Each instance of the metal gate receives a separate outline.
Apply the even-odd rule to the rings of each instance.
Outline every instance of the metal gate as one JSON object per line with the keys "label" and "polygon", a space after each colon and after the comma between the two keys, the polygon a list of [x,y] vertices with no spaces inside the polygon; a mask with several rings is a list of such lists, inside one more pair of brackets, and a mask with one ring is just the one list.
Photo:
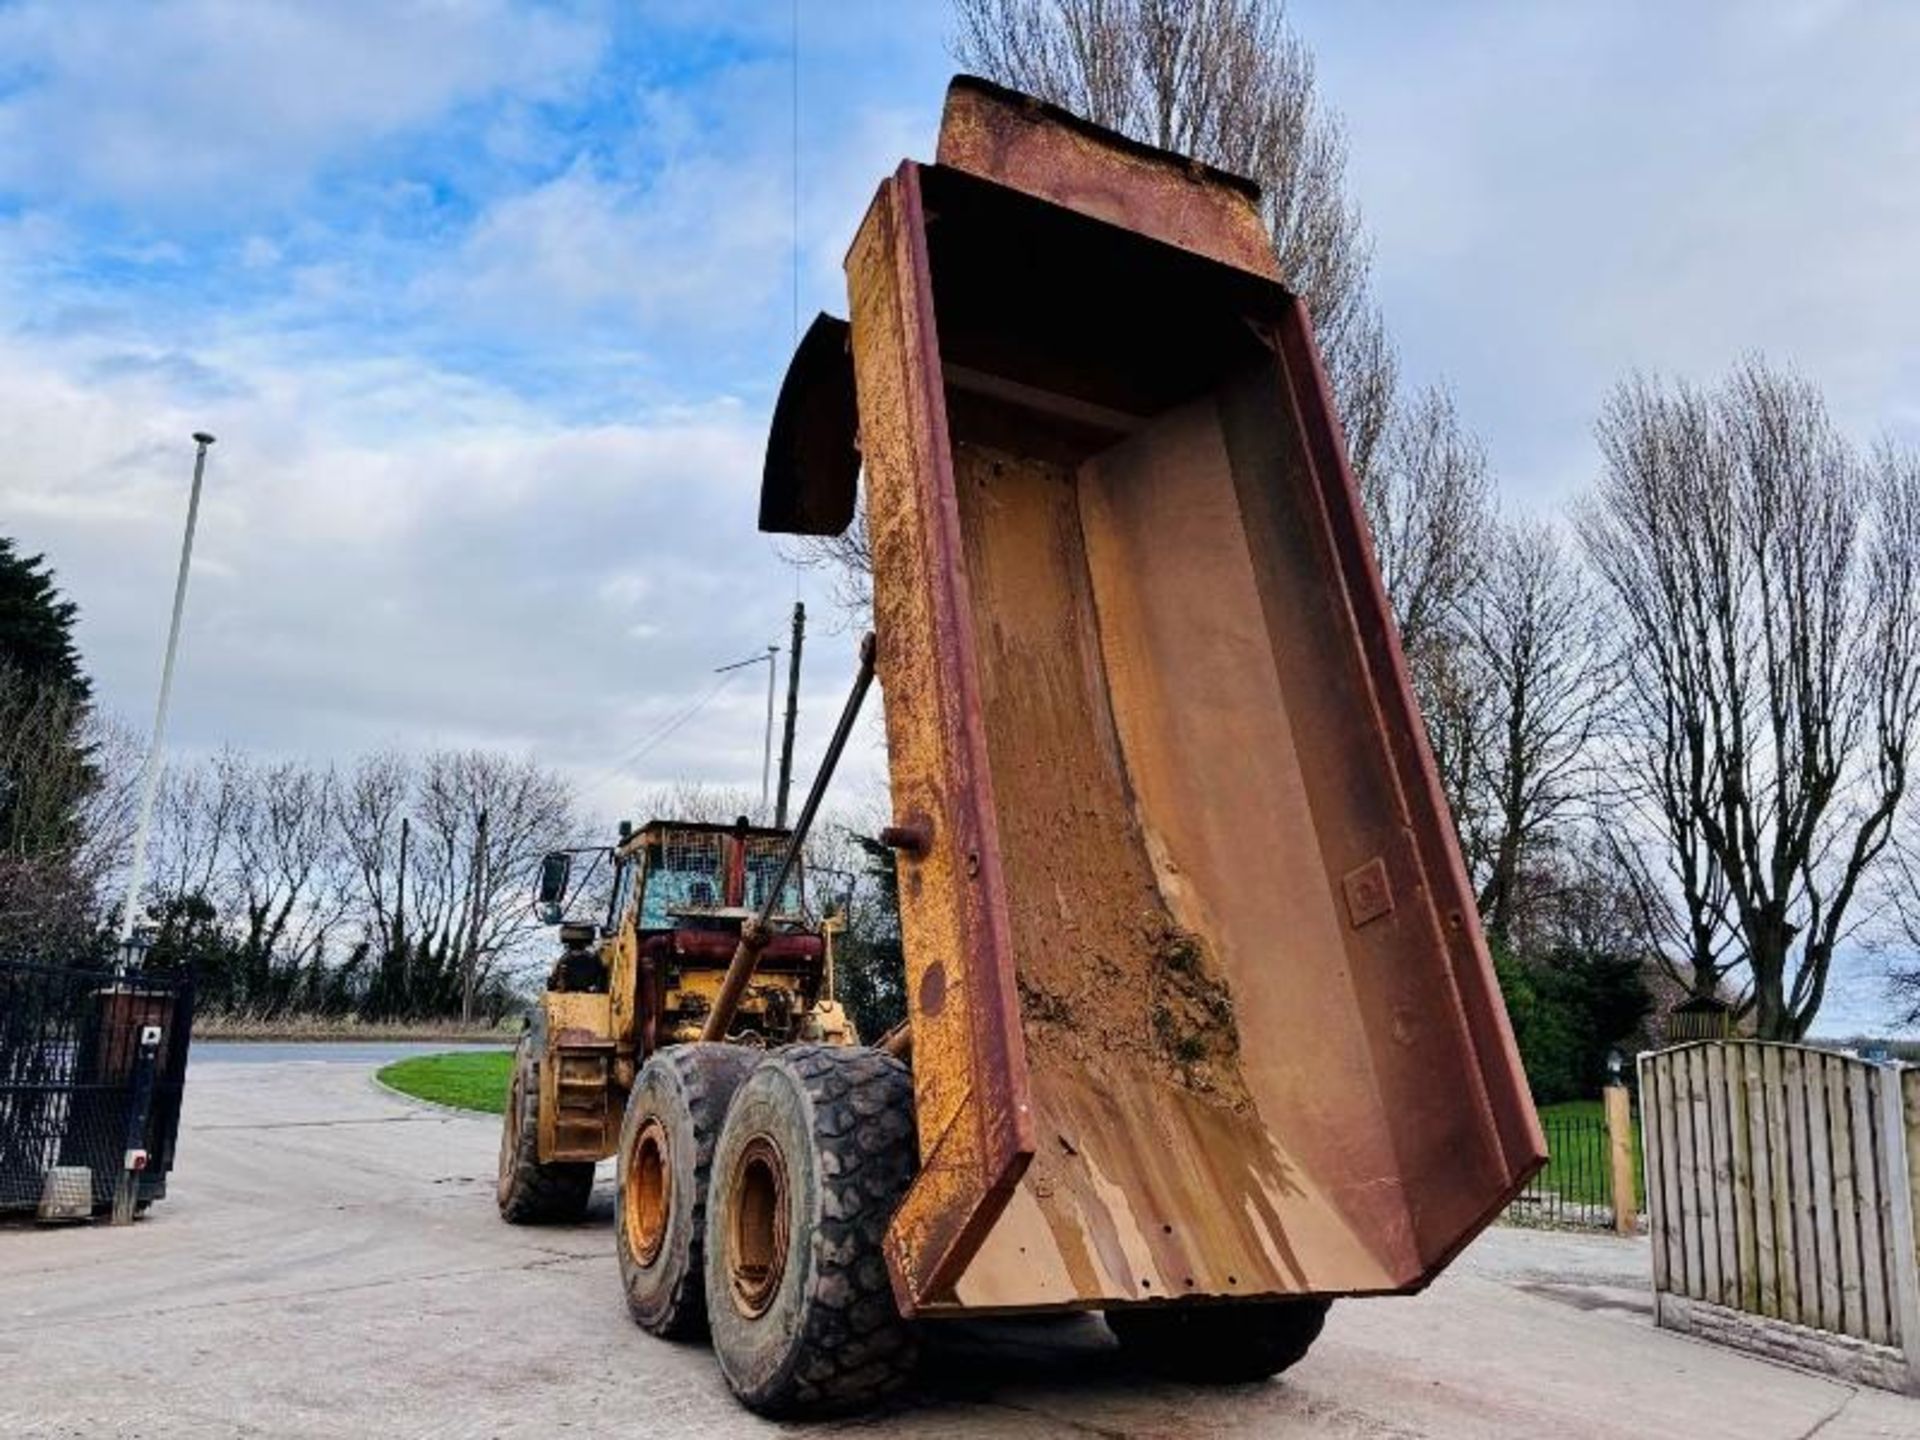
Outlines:
{"label": "metal gate", "polygon": [[[144,1203],[164,1196],[174,1155],[191,1030],[192,988],[188,977],[66,967],[0,958],[0,1211],[36,1208],[47,1172],[55,1166],[86,1166],[91,1170],[95,1211],[110,1207],[128,1148],[145,1149],[147,1160],[137,1180],[137,1201]],[[141,1034],[148,1026],[159,1026],[161,1039],[148,1076],[142,1074]],[[150,1085],[148,1118],[143,1130],[130,1136],[129,1124],[143,1088]]]}
{"label": "metal gate", "polygon": [[1577,1228],[1614,1228],[1616,1223],[1612,1186],[1611,1137],[1606,1119],[1598,1114],[1548,1115],[1540,1117],[1550,1159],[1548,1165],[1535,1174],[1506,1210],[1504,1218],[1511,1223]]}

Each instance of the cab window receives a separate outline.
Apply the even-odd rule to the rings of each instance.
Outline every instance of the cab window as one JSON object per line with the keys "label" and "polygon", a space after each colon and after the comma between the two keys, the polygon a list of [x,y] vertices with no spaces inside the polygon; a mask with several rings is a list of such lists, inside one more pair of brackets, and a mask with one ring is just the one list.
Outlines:
{"label": "cab window", "polygon": [[668,832],[667,837],[648,846],[648,868],[640,915],[640,928],[650,930],[671,928],[680,916],[695,915],[724,908],[726,882],[722,836],[711,832]]}
{"label": "cab window", "polygon": [[632,858],[620,860],[616,870],[610,906],[605,928],[609,931],[616,931],[619,927],[632,898],[637,866]]}

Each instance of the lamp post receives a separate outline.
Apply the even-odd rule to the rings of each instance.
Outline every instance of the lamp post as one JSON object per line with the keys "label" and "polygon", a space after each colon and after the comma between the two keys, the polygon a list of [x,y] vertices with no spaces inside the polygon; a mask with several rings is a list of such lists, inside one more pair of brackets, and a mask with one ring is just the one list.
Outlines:
{"label": "lamp post", "polygon": [[772,744],[775,710],[775,697],[776,659],[780,647],[769,644],[764,655],[757,655],[716,668],[715,673],[720,674],[762,663],[767,665],[767,694],[761,802],[762,824],[769,808],[772,766]]}
{"label": "lamp post", "polygon": [[216,438],[207,432],[195,432],[192,437],[197,447],[185,528],[152,735],[143,763],[140,801],[131,870],[119,934],[123,956],[131,956],[141,888],[144,882],[147,843],[160,770],[160,760],[177,653],[207,453]]}

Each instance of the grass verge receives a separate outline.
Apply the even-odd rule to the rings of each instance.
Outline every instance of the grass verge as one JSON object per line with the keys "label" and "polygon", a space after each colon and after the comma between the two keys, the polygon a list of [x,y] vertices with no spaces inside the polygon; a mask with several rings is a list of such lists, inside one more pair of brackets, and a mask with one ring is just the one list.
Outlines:
{"label": "grass verge", "polygon": [[504,1112],[513,1063],[512,1052],[487,1051],[416,1056],[389,1064],[377,1072],[377,1078],[389,1087],[417,1098],[457,1108],[496,1114]]}

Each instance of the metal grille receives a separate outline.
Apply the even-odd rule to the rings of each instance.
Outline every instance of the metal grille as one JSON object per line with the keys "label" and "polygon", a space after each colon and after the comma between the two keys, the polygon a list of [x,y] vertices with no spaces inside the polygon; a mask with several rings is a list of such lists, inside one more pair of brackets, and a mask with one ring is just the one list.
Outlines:
{"label": "metal grille", "polygon": [[1557,1226],[1607,1228],[1615,1223],[1611,1197],[1610,1140],[1604,1116],[1541,1116],[1550,1161],[1507,1208],[1506,1217],[1511,1222]]}
{"label": "metal grille", "polygon": [[641,915],[642,928],[661,928],[671,924],[675,915],[717,909],[725,905],[726,884],[723,836],[710,832],[668,830],[662,839],[657,860],[649,866]]}
{"label": "metal grille", "polygon": [[149,1161],[139,1180],[139,1200],[162,1197],[174,1154],[190,1034],[192,997],[190,981],[174,976],[128,975],[0,959],[0,1210],[35,1208],[41,1199],[46,1173],[55,1166],[85,1166],[92,1170],[95,1208],[109,1206],[122,1167],[142,1027],[159,1024],[163,1037],[155,1068],[150,1111],[143,1142]]}
{"label": "metal grille", "polygon": [[[789,842],[785,837],[751,836],[745,842],[746,888],[745,907],[757,913],[776,874]],[[797,857],[774,911],[776,915],[789,916],[802,914],[803,908],[802,865]]]}

